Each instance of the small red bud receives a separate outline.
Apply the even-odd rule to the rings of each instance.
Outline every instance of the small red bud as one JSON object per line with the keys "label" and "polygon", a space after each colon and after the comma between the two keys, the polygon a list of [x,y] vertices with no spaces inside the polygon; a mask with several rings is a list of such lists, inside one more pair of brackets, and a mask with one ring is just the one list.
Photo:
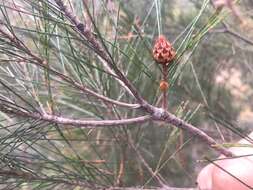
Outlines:
{"label": "small red bud", "polygon": [[163,92],[167,90],[169,86],[168,82],[167,82],[163,80],[160,82],[160,86],[159,86],[161,91],[163,91]]}

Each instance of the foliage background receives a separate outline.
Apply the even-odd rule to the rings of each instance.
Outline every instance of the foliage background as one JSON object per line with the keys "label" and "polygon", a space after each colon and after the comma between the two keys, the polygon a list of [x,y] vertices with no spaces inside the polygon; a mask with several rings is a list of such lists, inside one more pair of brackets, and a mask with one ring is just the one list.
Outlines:
{"label": "foliage background", "polygon": [[[152,46],[159,32],[165,35],[173,44],[178,53],[178,58],[170,69],[169,76],[170,85],[169,94],[169,111],[200,128],[219,142],[229,142],[252,130],[252,107],[251,103],[252,93],[253,28],[252,1],[248,0],[241,1],[235,6],[239,16],[225,6],[220,16],[209,1],[203,0],[162,1],[154,0],[125,1],[101,0],[69,0],[64,3],[84,22],[93,30],[98,39],[102,39],[116,64],[136,87],[147,101],[159,107],[160,101],[159,82],[161,78],[161,70],[152,59]],[[82,189],[82,182],[94,186],[158,186],[157,180],[152,176],[139,156],[139,152],[153,171],[158,172],[169,185],[179,187],[194,186],[197,173],[205,163],[199,162],[205,154],[211,157],[218,155],[200,141],[186,132],[165,124],[153,122],[137,125],[89,129],[58,125],[48,122],[6,113],[2,109],[0,113],[1,187],[12,189]],[[93,47],[74,30],[62,12],[49,0],[1,0],[1,28],[17,36],[32,52],[47,61],[49,67],[69,77],[75,81],[99,93],[116,100],[135,103],[133,97],[121,86],[101,59],[96,55]],[[81,92],[70,84],[43,68],[35,64],[33,58],[9,41],[2,35],[0,39],[0,103],[17,108],[23,108],[33,112],[45,112],[73,118],[118,119],[142,115],[142,110],[116,107]],[[89,12],[85,9],[84,2],[89,6]],[[222,22],[217,22],[226,15]],[[211,27],[214,22],[215,27]]]}

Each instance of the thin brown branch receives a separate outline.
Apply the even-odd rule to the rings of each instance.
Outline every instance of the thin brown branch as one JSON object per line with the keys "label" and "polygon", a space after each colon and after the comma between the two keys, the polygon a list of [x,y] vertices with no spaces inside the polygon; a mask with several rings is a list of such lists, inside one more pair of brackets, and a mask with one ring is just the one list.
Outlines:
{"label": "thin brown branch", "polygon": [[92,127],[98,127],[115,126],[133,124],[140,124],[145,122],[151,120],[151,116],[150,115],[142,116],[134,118],[127,119],[113,120],[83,120],[67,118],[54,115],[52,115],[44,113],[35,113],[27,112],[23,110],[19,110],[11,109],[7,106],[9,105],[0,104],[0,110],[5,113],[12,114],[22,117],[29,118],[37,119],[57,124],[68,125],[79,127],[91,128]]}
{"label": "thin brown branch", "polygon": [[249,39],[234,31],[232,31],[232,30],[227,28],[225,31],[227,33],[241,40],[241,41],[245,41],[243,42],[250,44],[248,45],[253,45],[253,41]]}
{"label": "thin brown branch", "polygon": [[[168,88],[164,89],[163,88],[162,94],[163,92],[162,104],[162,108],[165,110],[167,110],[168,106],[168,95],[167,97],[168,92]],[[167,82],[168,74],[168,66],[165,64],[164,63],[162,70],[163,78],[163,82]]]}
{"label": "thin brown branch", "polygon": [[[115,77],[115,81],[116,79],[120,85],[131,95],[134,97],[134,96],[127,86],[119,79],[116,77]],[[111,68],[107,66],[106,62],[102,59],[100,59],[103,65],[107,71],[111,74],[115,76],[115,74],[115,73]]]}
{"label": "thin brown branch", "polygon": [[159,173],[160,172],[154,172],[153,170],[146,161],[143,157],[142,155],[135,145],[133,141],[132,137],[130,133],[128,133],[128,140],[130,145],[133,149],[142,163],[146,168],[151,175],[153,179],[154,178],[155,178],[161,186],[165,186],[165,184],[162,179],[162,178]]}
{"label": "thin brown branch", "polygon": [[115,105],[124,107],[134,109],[140,108],[140,105],[138,104],[132,104],[119,101],[115,100],[112,99],[105,96],[99,94],[95,92],[90,89],[88,89],[88,88],[78,84],[76,84],[74,85],[78,87],[78,88],[84,92],[85,92],[99,99],[104,101]]}
{"label": "thin brown branch", "polygon": [[40,119],[54,123],[66,125],[70,125],[84,127],[98,127],[115,126],[133,124],[140,124],[145,122],[151,119],[151,116],[147,115],[134,118],[127,119],[113,120],[80,120],[72,119],[61,117],[56,116],[52,115],[47,115],[45,114],[41,116],[39,114],[35,115],[36,114],[30,114],[30,117],[34,117],[35,118]]}
{"label": "thin brown branch", "polygon": [[125,170],[126,166],[125,167],[126,157],[126,153],[123,149],[120,154],[121,154],[120,157],[120,161],[119,165],[118,174],[116,180],[116,185],[118,186],[122,186],[123,182],[123,179],[125,174]]}
{"label": "thin brown branch", "polygon": [[185,130],[194,135],[200,139],[214,149],[224,155],[228,157],[229,157],[233,156],[232,152],[227,149],[223,147],[218,145],[214,139],[209,136],[201,130],[188,123],[184,121],[172,114],[164,111],[163,113],[159,113],[161,114],[160,117],[154,119],[166,122],[167,123],[171,124],[181,129]]}
{"label": "thin brown branch", "polygon": [[225,33],[229,34],[234,37],[250,45],[253,45],[253,41],[237,32],[236,32],[229,28],[229,27],[226,23],[222,22],[222,25],[225,27],[221,29],[216,29],[211,31],[211,33]]}

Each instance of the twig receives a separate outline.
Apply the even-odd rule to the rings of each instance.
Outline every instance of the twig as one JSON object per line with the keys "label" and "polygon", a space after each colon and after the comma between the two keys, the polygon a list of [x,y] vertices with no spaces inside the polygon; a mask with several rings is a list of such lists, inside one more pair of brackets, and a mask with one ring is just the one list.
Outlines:
{"label": "twig", "polygon": [[[162,104],[163,109],[166,110],[167,110],[168,104],[168,98],[167,100],[168,96],[167,98],[168,91],[167,93],[168,89],[164,89],[162,93],[163,93]],[[168,69],[168,65],[164,64],[163,65],[163,69],[162,67],[163,71],[162,69],[163,79],[162,78],[163,82],[167,82]]]}
{"label": "twig", "polygon": [[219,29],[211,30],[211,33],[226,33],[231,35],[235,37],[236,38],[240,39],[240,40],[245,42],[246,43],[250,45],[253,45],[253,41],[241,35],[241,34],[230,29],[226,23],[222,22],[222,23],[224,27],[223,29]]}
{"label": "twig", "polygon": [[127,119],[113,120],[86,120],[72,119],[44,113],[35,113],[27,112],[23,110],[11,109],[7,106],[2,103],[0,105],[0,110],[5,113],[12,114],[22,117],[43,120],[52,123],[65,125],[69,125],[79,127],[83,127],[87,128],[96,127],[117,126],[121,125],[138,124],[145,122],[151,119],[151,115],[142,116],[134,118]]}
{"label": "twig", "polygon": [[236,32],[231,30],[231,28],[230,30],[226,24],[225,32],[243,41],[246,43],[251,44],[249,45],[253,45],[253,41],[247,38]]}
{"label": "twig", "polygon": [[152,178],[155,178],[161,186],[165,186],[164,182],[163,182],[159,173],[158,172],[154,172],[152,169],[143,157],[142,155],[134,144],[132,137],[130,133],[128,133],[128,140],[130,145],[136,153],[138,157],[142,163],[146,168],[152,176]]}
{"label": "twig", "polygon": [[200,139],[214,149],[224,155],[228,157],[232,157],[233,156],[232,152],[225,148],[221,146],[216,146],[218,145],[214,139],[209,136],[201,130],[188,123],[184,121],[172,114],[164,111],[160,117],[156,118],[153,119],[160,120],[173,125],[181,129],[185,130],[194,135]]}
{"label": "twig", "polygon": [[[119,79],[115,77],[115,81],[116,79],[122,87],[131,95],[134,96],[127,86],[120,80]],[[100,59],[102,63],[105,68],[106,70],[107,68],[107,70],[110,74],[115,75],[115,73],[111,68],[107,66],[106,62],[102,59]]]}

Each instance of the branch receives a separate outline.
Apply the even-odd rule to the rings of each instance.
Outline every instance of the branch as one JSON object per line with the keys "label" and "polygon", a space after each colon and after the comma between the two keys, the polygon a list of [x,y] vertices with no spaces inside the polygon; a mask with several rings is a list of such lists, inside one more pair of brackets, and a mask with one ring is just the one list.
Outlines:
{"label": "branch", "polygon": [[88,128],[95,127],[100,127],[115,126],[133,124],[140,124],[145,122],[151,120],[151,116],[150,115],[142,116],[134,118],[127,119],[113,120],[83,120],[67,118],[54,115],[52,115],[44,113],[35,113],[27,112],[23,110],[11,109],[7,106],[9,105],[0,104],[0,110],[5,113],[12,114],[23,117],[27,118],[31,118],[46,121],[52,123],[66,125],[72,125],[72,126]]}
{"label": "branch", "polygon": [[221,146],[220,144],[216,143],[216,141],[201,130],[188,123],[187,123],[174,115],[159,108],[153,107],[153,114],[151,115],[142,116],[134,118],[127,119],[113,120],[86,120],[72,119],[53,115],[42,113],[32,113],[24,111],[11,109],[7,106],[3,104],[0,104],[0,110],[6,113],[12,114],[28,118],[38,119],[53,123],[65,125],[69,125],[88,128],[95,127],[100,127],[115,126],[131,124],[140,124],[150,120],[163,121],[167,123],[171,124],[179,128],[187,131],[195,136],[195,135],[204,142],[217,151],[226,156],[229,157],[233,156],[232,152]]}
{"label": "branch", "polygon": [[161,186],[165,186],[164,181],[163,183],[163,178],[161,176],[158,172],[154,172],[147,162],[146,161],[140,152],[134,144],[133,139],[130,133],[128,133],[128,140],[130,145],[137,155],[142,163],[146,168],[151,175],[153,179],[154,178],[155,178]]}
{"label": "branch", "polygon": [[253,41],[247,38],[236,32],[235,32],[228,28],[226,28],[225,31],[227,33],[245,42],[246,43],[250,44],[248,45],[253,45]]}
{"label": "branch", "polygon": [[234,37],[239,39],[239,40],[243,41],[248,44],[253,46],[253,41],[248,38],[243,36],[239,33],[234,31],[230,28],[229,27],[225,22],[222,22],[222,24],[224,28],[222,29],[217,29],[210,31],[213,33],[225,33],[229,34]]}
{"label": "branch", "polygon": [[99,99],[112,104],[124,107],[129,108],[135,109],[140,108],[140,104],[132,104],[119,101],[115,100],[112,99],[105,96],[99,94],[95,92],[90,89],[88,89],[88,88],[78,84],[75,81],[75,84],[72,84],[79,88],[79,90],[80,90],[89,94]]}
{"label": "branch", "polygon": [[136,124],[140,124],[145,122],[151,119],[151,116],[147,115],[134,118],[127,119],[113,120],[78,120],[61,117],[52,115],[45,114],[41,116],[39,114],[35,115],[34,114],[30,114],[30,117],[34,117],[36,119],[40,119],[54,123],[66,125],[70,125],[84,127],[97,127],[116,126],[121,125]]}
{"label": "branch", "polygon": [[161,110],[157,110],[159,111],[155,114],[153,114],[155,120],[161,121],[161,120],[165,122],[173,125],[179,128],[187,131],[195,136],[196,136],[211,147],[222,154],[228,157],[232,157],[233,156],[232,152],[218,144],[217,144],[215,140],[206,134],[206,133],[190,124],[182,120],[174,115],[170,113],[165,111],[161,112]]}
{"label": "branch", "polygon": [[[120,85],[131,95],[134,97],[134,96],[127,86],[119,79],[116,77],[115,77],[115,81],[116,79]],[[104,60],[102,59],[100,59],[102,63],[105,68],[106,70],[107,68],[107,71],[111,74],[115,76],[115,74],[115,72],[109,67],[108,66]]]}

